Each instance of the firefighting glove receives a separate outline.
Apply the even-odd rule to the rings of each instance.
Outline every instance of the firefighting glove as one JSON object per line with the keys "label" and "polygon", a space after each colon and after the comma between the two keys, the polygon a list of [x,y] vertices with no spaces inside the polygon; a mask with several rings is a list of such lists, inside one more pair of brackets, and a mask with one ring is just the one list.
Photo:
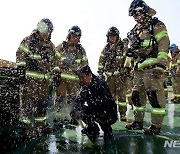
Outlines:
{"label": "firefighting glove", "polygon": [[58,73],[54,74],[52,78],[53,84],[53,86],[58,87],[60,84],[61,78],[61,74],[60,73],[56,74]]}

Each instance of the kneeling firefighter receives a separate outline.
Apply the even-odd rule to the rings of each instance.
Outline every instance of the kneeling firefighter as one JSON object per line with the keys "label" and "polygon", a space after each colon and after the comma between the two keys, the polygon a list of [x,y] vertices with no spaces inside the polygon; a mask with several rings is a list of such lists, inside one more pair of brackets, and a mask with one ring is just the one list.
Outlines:
{"label": "kneeling firefighter", "polygon": [[49,85],[50,73],[53,67],[53,61],[55,54],[55,47],[51,40],[51,34],[53,30],[53,26],[52,22],[48,19],[44,18],[37,24],[37,28],[31,33],[31,35],[23,39],[16,53],[16,64],[19,71],[21,77],[22,91],[21,119],[22,123],[29,128],[29,126],[34,125],[38,127],[46,127],[46,121],[47,117],[46,116],[48,101]]}
{"label": "kneeling firefighter", "polygon": [[129,15],[134,17],[134,18],[137,23],[133,29],[128,33],[128,37],[130,41],[131,47],[129,51],[129,56],[133,56],[135,62],[134,73],[134,86],[132,94],[132,99],[134,106],[134,122],[126,125],[127,129],[143,129],[143,120],[145,112],[146,104],[146,96],[147,96],[152,107],[151,116],[151,124],[149,128],[144,130],[144,134],[159,134],[161,129],[164,117],[166,113],[165,108],[166,101],[164,91],[163,83],[165,80],[165,75],[164,73],[167,65],[168,59],[168,55],[169,39],[166,27],[163,22],[159,21],[157,18],[153,18],[156,12],[151,8],[142,0],[134,0],[131,4],[129,10]]}

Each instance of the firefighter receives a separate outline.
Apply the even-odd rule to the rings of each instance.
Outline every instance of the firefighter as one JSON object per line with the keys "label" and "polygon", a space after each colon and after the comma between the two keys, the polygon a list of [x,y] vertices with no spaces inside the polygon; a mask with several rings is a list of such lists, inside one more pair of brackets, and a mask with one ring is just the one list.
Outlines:
{"label": "firefighter", "polygon": [[124,70],[125,54],[125,47],[119,36],[119,30],[115,27],[110,27],[106,35],[107,37],[107,43],[103,49],[100,56],[99,61],[98,70],[99,76],[104,78],[107,83],[118,106],[119,114],[120,112],[120,117],[121,121],[126,121],[126,113],[127,109],[126,98],[126,89],[125,91],[126,85],[124,84],[125,78]]}
{"label": "firefighter", "polygon": [[151,123],[150,127],[144,130],[144,133],[151,135],[156,134],[160,134],[160,132],[164,117],[166,113],[165,107],[166,101],[164,92],[164,88],[163,84],[165,80],[165,74],[164,74],[168,60],[168,55],[169,39],[166,27],[163,22],[159,21],[158,18],[152,18],[156,13],[156,11],[148,6],[143,0],[134,0],[131,4],[129,10],[129,16],[133,16],[137,23],[133,29],[128,33],[128,37],[130,42],[129,56],[133,56],[135,61],[134,72],[134,87],[132,93],[132,99],[134,106],[134,120],[131,124],[127,124],[126,127],[128,129],[143,129],[143,120],[145,112],[146,106],[146,96],[147,96],[152,107],[151,116]]}
{"label": "firefighter", "polygon": [[23,39],[16,53],[16,64],[19,71],[22,88],[22,94],[21,119],[20,119],[26,128],[30,128],[30,126],[36,126],[42,130],[47,124],[46,122],[47,116],[46,116],[48,101],[49,85],[50,73],[53,68],[53,64],[55,53],[55,47],[51,40],[51,34],[53,30],[53,24],[48,18],[44,18],[38,22],[37,27],[29,36]]}
{"label": "firefighter", "polygon": [[170,71],[171,72],[172,80],[173,93],[174,97],[171,101],[175,103],[180,103],[180,83],[179,85],[180,81],[180,50],[179,50],[177,45],[175,44],[171,44],[170,49],[171,54],[172,58],[172,63]]}
{"label": "firefighter", "polygon": [[106,140],[112,137],[112,130],[111,125],[115,123],[117,119],[117,107],[113,97],[107,84],[104,80],[99,79],[98,77],[93,74],[89,66],[83,66],[78,73],[81,85],[81,88],[79,94],[76,98],[75,100],[75,104],[72,113],[71,111],[71,116],[76,119],[81,118],[83,122],[88,126],[82,130],[82,133],[86,133],[90,140],[95,141],[96,137],[100,134],[100,130],[97,124],[98,122],[100,126],[104,133],[104,139]]}
{"label": "firefighter", "polygon": [[55,104],[58,110],[55,120],[58,122],[60,118],[60,120],[65,122],[66,120],[69,121],[71,120],[69,113],[72,108],[74,99],[77,94],[78,85],[79,83],[79,79],[77,75],[76,76],[76,72],[80,67],[88,64],[88,61],[85,50],[82,45],[81,46],[80,39],[82,34],[80,29],[79,26],[75,25],[70,28],[67,36],[66,41],[64,41],[56,47],[56,54],[59,60],[59,64],[58,65],[61,71],[61,81],[60,85],[56,89],[56,97]]}

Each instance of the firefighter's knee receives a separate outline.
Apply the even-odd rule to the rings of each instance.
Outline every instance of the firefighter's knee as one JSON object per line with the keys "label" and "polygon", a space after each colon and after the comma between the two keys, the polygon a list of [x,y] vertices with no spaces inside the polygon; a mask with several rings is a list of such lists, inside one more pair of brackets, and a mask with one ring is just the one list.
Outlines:
{"label": "firefighter's knee", "polygon": [[157,108],[161,108],[161,105],[160,107],[159,103],[157,99],[157,96],[156,91],[147,91],[147,95],[150,103],[152,107]]}
{"label": "firefighter's knee", "polygon": [[131,99],[134,105],[137,106],[141,106],[140,102],[139,101],[139,92],[138,91],[134,91],[133,90]]}

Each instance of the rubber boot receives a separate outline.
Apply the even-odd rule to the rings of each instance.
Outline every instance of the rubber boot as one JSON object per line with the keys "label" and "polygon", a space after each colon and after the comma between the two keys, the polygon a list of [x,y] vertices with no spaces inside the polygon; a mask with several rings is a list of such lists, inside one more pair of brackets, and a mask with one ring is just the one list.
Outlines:
{"label": "rubber boot", "polygon": [[149,128],[145,129],[143,133],[147,135],[159,135],[160,133],[161,128],[157,128],[155,125],[151,125]]}

